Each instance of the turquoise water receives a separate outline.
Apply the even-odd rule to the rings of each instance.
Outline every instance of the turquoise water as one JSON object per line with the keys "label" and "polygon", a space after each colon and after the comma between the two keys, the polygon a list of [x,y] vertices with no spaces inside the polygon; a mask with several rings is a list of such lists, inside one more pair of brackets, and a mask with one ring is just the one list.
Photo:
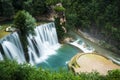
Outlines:
{"label": "turquoise water", "polygon": [[[77,48],[73,46],[66,44],[64,44],[61,48],[56,51],[57,53],[55,55],[49,56],[49,58],[45,61],[39,64],[37,64],[38,67],[42,67],[44,69],[57,70],[61,68],[63,69],[63,68],[67,70],[68,69],[67,66],[68,61],[75,55],[79,52],[83,52],[81,51]],[[72,37],[76,40],[80,38],[81,39],[86,43],[92,46],[96,51],[97,53],[98,51],[98,54],[105,56],[109,59],[116,63],[120,65],[120,55],[118,55],[110,51],[105,49],[94,43],[84,38],[82,38],[84,37],[75,33],[71,33]]]}
{"label": "turquoise water", "polygon": [[49,58],[45,61],[39,64],[37,64],[38,67],[42,67],[44,69],[57,70],[62,69],[60,68],[68,70],[66,69],[68,69],[67,66],[68,61],[76,54],[79,52],[82,52],[80,50],[68,44],[65,44],[60,47],[62,48],[60,48],[56,51],[57,53],[55,55],[49,56]]}

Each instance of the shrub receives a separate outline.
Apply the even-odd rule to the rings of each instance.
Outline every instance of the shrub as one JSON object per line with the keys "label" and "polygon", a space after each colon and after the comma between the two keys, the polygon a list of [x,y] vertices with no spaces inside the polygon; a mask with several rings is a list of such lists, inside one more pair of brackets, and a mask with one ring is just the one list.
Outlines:
{"label": "shrub", "polygon": [[53,9],[57,12],[61,12],[65,11],[65,8],[61,6],[57,6]]}
{"label": "shrub", "polygon": [[6,60],[4,61],[0,61],[0,80],[119,80],[120,78],[120,70],[113,70],[108,72],[108,75],[105,76],[101,75],[97,72],[88,73],[84,73],[76,74],[76,75],[69,71],[67,71],[63,69],[59,70],[60,71],[55,71],[45,70],[41,68],[37,68],[33,66],[26,64],[19,64],[15,61]]}
{"label": "shrub", "polygon": [[3,80],[14,80],[14,74],[16,73],[18,66],[18,65],[15,61],[11,61],[7,60],[5,61],[0,61],[0,79]]}
{"label": "shrub", "polygon": [[105,77],[101,75],[97,72],[92,72],[90,73],[80,73],[79,76],[81,79],[82,80],[105,80]]}
{"label": "shrub", "polygon": [[107,78],[107,80],[120,80],[120,70],[116,69],[118,70],[114,70],[108,71],[108,75],[106,76]]}

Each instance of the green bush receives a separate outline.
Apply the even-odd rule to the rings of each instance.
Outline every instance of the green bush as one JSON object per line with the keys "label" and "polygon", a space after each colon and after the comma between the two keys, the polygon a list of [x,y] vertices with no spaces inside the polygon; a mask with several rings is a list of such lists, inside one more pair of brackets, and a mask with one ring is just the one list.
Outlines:
{"label": "green bush", "polygon": [[14,80],[14,75],[17,70],[18,66],[18,64],[17,63],[13,61],[13,62],[6,60],[8,61],[1,61],[0,64],[0,79],[3,80]]}
{"label": "green bush", "polygon": [[108,75],[106,76],[107,78],[107,80],[120,80],[120,70],[117,69],[117,70],[108,71]]}
{"label": "green bush", "polygon": [[82,80],[105,80],[105,77],[101,75],[97,72],[93,72],[89,73],[80,73],[79,76]]}
{"label": "green bush", "polygon": [[26,64],[19,64],[15,61],[6,60],[4,61],[0,61],[0,80],[119,80],[120,78],[120,70],[115,70],[109,71],[107,75],[105,76],[101,75],[97,72],[87,73],[73,74],[72,72],[68,71],[62,69],[58,71],[55,71],[45,70],[41,68],[37,68],[33,66]]}

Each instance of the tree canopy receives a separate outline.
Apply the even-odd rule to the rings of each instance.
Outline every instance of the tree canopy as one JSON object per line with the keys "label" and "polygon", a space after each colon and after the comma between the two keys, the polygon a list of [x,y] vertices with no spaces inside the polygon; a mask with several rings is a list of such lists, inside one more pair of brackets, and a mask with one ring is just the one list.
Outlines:
{"label": "tree canopy", "polygon": [[36,27],[35,23],[36,23],[35,19],[27,12],[23,10],[24,11],[19,11],[16,15],[14,20],[14,24],[15,28],[19,29],[23,35],[25,35],[30,34],[28,33],[34,34],[34,28]]}
{"label": "tree canopy", "polygon": [[111,44],[115,43],[114,44],[119,50],[120,48],[120,42],[119,44],[120,40],[120,14],[119,16],[120,12],[120,0],[112,1],[114,0],[75,0],[77,1],[71,0],[66,0],[67,4],[66,2],[65,4],[63,0],[63,4],[65,5],[63,5],[66,9],[67,22],[70,28],[72,28],[74,26],[79,29],[90,31],[92,31],[94,35],[96,35],[96,33],[99,39],[100,36],[98,36],[99,35],[105,36],[104,37],[105,41]]}

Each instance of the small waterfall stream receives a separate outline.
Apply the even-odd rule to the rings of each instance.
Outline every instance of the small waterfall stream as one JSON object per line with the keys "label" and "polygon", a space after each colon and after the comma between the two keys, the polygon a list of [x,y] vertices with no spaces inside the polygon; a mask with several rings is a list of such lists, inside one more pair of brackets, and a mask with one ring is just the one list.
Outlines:
{"label": "small waterfall stream", "polygon": [[0,51],[0,60],[4,60],[2,55]]}
{"label": "small waterfall stream", "polygon": [[[33,35],[35,36],[29,34],[29,36],[27,38],[29,45],[28,43],[28,47],[29,63],[31,63],[33,65],[44,61],[51,55],[56,54],[56,51],[54,51],[60,47],[60,43],[59,45],[58,40],[55,27],[54,23],[47,23],[49,24],[44,24],[36,27],[35,30],[36,35]],[[25,55],[24,57],[24,52],[22,46],[17,32],[15,32],[11,34],[0,40],[0,45],[2,46],[4,53],[7,58],[16,60],[18,63],[22,63],[26,62]],[[3,57],[1,51],[0,54],[0,60],[3,60]]]}
{"label": "small waterfall stream", "polygon": [[78,39],[73,42],[69,43],[70,44],[80,49],[85,53],[93,53],[95,50],[93,47],[88,44],[86,44],[83,40],[79,38],[80,39]]}

